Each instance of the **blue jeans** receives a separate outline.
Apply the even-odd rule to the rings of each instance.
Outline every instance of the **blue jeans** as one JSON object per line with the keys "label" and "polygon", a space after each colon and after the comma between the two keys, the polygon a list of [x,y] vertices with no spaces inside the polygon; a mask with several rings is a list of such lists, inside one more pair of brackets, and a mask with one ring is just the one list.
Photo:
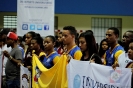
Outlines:
{"label": "blue jeans", "polygon": [[20,80],[8,80],[10,81],[6,81],[7,88],[20,88]]}

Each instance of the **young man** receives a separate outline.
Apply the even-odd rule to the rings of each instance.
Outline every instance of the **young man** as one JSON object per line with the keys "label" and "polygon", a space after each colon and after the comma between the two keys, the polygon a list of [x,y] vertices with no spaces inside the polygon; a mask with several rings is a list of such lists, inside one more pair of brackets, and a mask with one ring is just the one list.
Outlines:
{"label": "young man", "polygon": [[15,33],[11,32],[9,32],[7,36],[7,47],[10,47],[10,45],[12,49],[10,53],[9,53],[5,50],[4,52],[3,50],[4,57],[5,55],[8,59],[6,65],[5,71],[6,75],[6,82],[7,88],[20,88],[20,66],[19,68],[18,63],[21,63],[22,57],[22,53],[17,44],[17,41],[18,37]]}
{"label": "young man", "polygon": [[104,56],[105,61],[104,64],[108,66],[112,66],[114,64],[118,63],[118,57],[123,51],[124,53],[124,51],[123,47],[119,45],[117,41],[118,41],[119,34],[119,30],[117,28],[113,27],[112,27],[108,29],[106,33],[106,39],[110,47],[106,52]]}
{"label": "young man", "polygon": [[77,33],[76,29],[74,28],[76,27],[71,26],[67,26],[63,28],[62,37],[63,35],[63,44],[66,45],[66,53],[72,56],[74,59],[79,60],[81,59],[82,55],[82,53],[79,47],[76,45],[75,40]]}
{"label": "young man", "polygon": [[8,32],[9,34],[10,29],[1,29],[0,34],[0,49],[1,47],[0,51],[1,55],[0,53],[0,59],[1,59],[3,64],[1,64],[2,68],[2,88],[6,88],[6,78],[5,69],[8,58],[4,56],[2,52],[6,50],[9,54],[11,50],[11,47],[7,47],[6,41],[7,37]]}
{"label": "young man", "polygon": [[128,63],[132,61],[130,58],[129,60],[128,53],[127,54],[130,42],[133,40],[133,31],[126,31],[123,36],[122,41],[125,52],[122,53],[118,58],[118,63],[119,67],[121,67],[125,68],[126,67]]}

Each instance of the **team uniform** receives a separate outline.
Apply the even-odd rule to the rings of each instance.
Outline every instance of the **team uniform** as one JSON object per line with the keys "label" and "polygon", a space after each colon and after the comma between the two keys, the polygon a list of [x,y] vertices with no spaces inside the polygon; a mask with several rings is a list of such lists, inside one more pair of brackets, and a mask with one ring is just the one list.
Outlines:
{"label": "team uniform", "polygon": [[111,66],[116,62],[118,62],[118,59],[119,55],[123,53],[124,51],[123,47],[118,44],[117,44],[111,52],[111,49],[110,48],[107,50],[104,56],[104,64],[107,66]]}
{"label": "team uniform", "polygon": [[78,46],[74,46],[68,53],[70,55],[75,59],[78,60],[80,60],[82,56],[82,53],[79,47]]}

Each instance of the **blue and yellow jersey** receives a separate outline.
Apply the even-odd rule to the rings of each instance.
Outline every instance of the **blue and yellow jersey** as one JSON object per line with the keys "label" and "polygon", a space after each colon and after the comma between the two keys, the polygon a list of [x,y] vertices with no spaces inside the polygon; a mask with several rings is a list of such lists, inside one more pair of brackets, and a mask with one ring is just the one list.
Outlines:
{"label": "blue and yellow jersey", "polygon": [[113,50],[111,52],[110,48],[108,49],[104,55],[104,64],[107,66],[112,66],[113,64],[118,62],[118,56],[124,52],[124,51],[123,47],[118,44],[117,44]]}
{"label": "blue and yellow jersey", "polygon": [[55,65],[59,60],[59,54],[56,52],[54,52],[48,56],[45,56],[42,62],[42,63],[45,67],[49,69]]}
{"label": "blue and yellow jersey", "polygon": [[68,54],[72,56],[74,59],[79,60],[81,59],[82,55],[82,53],[79,47],[78,46],[74,46],[69,52]]}

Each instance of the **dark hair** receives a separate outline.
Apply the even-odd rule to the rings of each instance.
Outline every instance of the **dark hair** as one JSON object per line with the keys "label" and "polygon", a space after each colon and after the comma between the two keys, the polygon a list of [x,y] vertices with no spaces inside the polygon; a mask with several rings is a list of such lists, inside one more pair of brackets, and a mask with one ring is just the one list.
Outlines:
{"label": "dark hair", "polygon": [[[101,57],[102,57],[106,51],[107,50],[103,50],[102,45],[103,42],[107,42],[106,39],[104,39],[100,42],[99,55]],[[108,44],[108,46],[109,46],[109,45]]]}
{"label": "dark hair", "polygon": [[56,40],[54,36],[50,35],[45,37],[45,38],[49,37],[52,41],[53,43],[57,41]]}
{"label": "dark hair", "polygon": [[77,33],[77,32],[75,28],[76,27],[70,26],[66,26],[62,29],[65,30],[69,30],[70,34],[75,36],[76,39]]}
{"label": "dark hair", "polygon": [[39,44],[41,49],[44,50],[43,42],[43,38],[39,35],[41,34],[36,33],[36,36],[32,38],[32,40],[36,40],[37,44]]}
{"label": "dark hair", "polygon": [[110,27],[110,28],[107,29],[109,30],[113,30],[115,35],[118,35],[119,38],[119,32],[118,28],[114,27]]}
{"label": "dark hair", "polygon": [[23,41],[23,38],[20,36],[18,36],[18,41],[21,42]]}
{"label": "dark hair", "polygon": [[[88,52],[89,50],[89,59],[95,52],[97,54],[98,53],[98,49],[97,48],[95,39],[92,33],[88,32],[84,32],[80,34],[79,38],[82,37],[84,37],[86,41],[87,47]],[[84,51],[83,54],[84,56]],[[81,57],[81,59],[82,59],[82,58]]]}
{"label": "dark hair", "polygon": [[25,41],[26,35],[25,33],[22,38],[22,41]]}
{"label": "dark hair", "polygon": [[36,33],[32,31],[28,32],[28,34],[30,34],[32,38],[36,36]]}
{"label": "dark hair", "polygon": [[90,33],[94,34],[92,30],[86,30],[86,32],[90,32]]}

